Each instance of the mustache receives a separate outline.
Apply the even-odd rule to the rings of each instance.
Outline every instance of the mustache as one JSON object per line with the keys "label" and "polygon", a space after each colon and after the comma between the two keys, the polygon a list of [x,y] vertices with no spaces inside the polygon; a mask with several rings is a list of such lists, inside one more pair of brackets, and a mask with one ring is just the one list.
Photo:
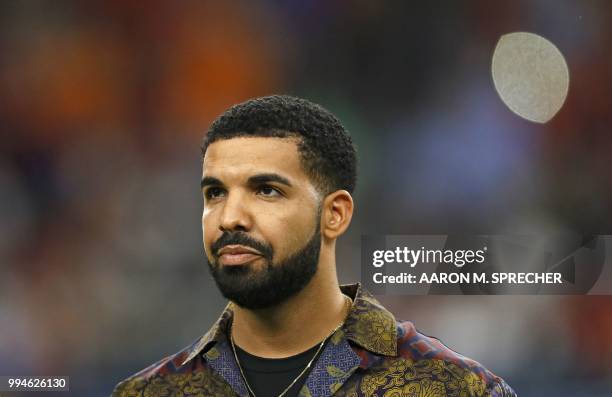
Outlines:
{"label": "mustache", "polygon": [[241,245],[253,248],[261,252],[263,257],[271,260],[273,255],[273,250],[271,246],[255,239],[243,232],[232,232],[224,231],[221,237],[216,240],[211,246],[212,255],[216,258],[218,258],[218,253],[221,248],[228,245]]}

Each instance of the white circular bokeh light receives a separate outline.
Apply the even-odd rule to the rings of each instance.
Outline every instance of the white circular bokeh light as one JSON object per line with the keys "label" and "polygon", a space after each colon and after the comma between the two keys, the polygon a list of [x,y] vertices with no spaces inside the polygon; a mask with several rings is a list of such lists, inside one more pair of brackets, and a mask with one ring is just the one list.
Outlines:
{"label": "white circular bokeh light", "polygon": [[493,53],[492,66],[492,75],[495,88],[502,100],[509,109],[521,117],[534,122],[545,123],[554,117],[564,104],[569,88],[569,71],[564,57],[554,44],[539,35],[525,32],[516,32],[504,35],[500,38]]}

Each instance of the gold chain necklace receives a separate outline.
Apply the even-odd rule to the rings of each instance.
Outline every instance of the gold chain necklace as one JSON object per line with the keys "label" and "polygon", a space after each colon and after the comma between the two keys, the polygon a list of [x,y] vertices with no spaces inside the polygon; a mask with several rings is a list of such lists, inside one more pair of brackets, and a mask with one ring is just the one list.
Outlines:
{"label": "gold chain necklace", "polygon": [[[277,397],[283,397],[293,386],[308,370],[311,366],[321,351],[324,345],[328,338],[332,336],[336,331],[342,327],[346,320],[350,311],[348,310],[344,320],[323,339],[315,353],[304,369],[298,375]],[[257,397],[249,384],[244,373],[241,365],[238,358],[233,337],[233,334],[230,330],[230,340],[233,353],[238,367],[243,380],[248,389],[249,393],[254,397]],[[349,309],[352,304],[352,299],[344,294],[345,300],[345,311],[348,306]]]}

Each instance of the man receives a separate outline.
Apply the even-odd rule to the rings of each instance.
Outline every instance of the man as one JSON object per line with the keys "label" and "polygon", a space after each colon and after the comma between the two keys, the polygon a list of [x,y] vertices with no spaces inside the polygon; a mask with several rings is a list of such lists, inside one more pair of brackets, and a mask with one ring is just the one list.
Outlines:
{"label": "man", "polygon": [[347,230],[353,214],[352,194],[356,180],[356,154],[350,136],[338,120],[325,109],[308,101],[287,96],[271,96],[251,100],[230,108],[213,123],[204,140],[202,186],[204,205],[202,220],[204,246],[211,274],[223,295],[230,301],[217,322],[205,335],[183,351],[162,360],[120,383],[112,395],[116,397],[139,396],[429,396],[516,396],[506,383],[477,363],[450,350],[437,340],[418,333],[410,322],[399,322],[358,284],[339,286],[336,273],[335,245],[337,238]]}

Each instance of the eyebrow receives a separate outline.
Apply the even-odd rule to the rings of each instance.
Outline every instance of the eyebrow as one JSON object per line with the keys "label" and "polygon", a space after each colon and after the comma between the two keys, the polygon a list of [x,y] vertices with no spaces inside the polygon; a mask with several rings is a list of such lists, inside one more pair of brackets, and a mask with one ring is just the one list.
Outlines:
{"label": "eyebrow", "polygon": [[220,180],[214,177],[207,176],[207,177],[202,178],[201,183],[201,189],[202,189],[207,186],[213,185],[216,186],[222,186],[223,184]]}
{"label": "eyebrow", "polygon": [[276,182],[287,186],[292,187],[291,182],[286,178],[278,174],[274,173],[262,173],[264,174],[259,174],[249,177],[248,182],[249,185],[258,185],[270,182]]}
{"label": "eyebrow", "polygon": [[[252,186],[258,185],[271,182],[276,182],[291,187],[293,186],[291,182],[286,178],[278,174],[274,173],[264,173],[252,176],[248,178],[247,183]],[[223,186],[223,183],[217,178],[208,176],[201,179],[201,189],[207,186]]]}

